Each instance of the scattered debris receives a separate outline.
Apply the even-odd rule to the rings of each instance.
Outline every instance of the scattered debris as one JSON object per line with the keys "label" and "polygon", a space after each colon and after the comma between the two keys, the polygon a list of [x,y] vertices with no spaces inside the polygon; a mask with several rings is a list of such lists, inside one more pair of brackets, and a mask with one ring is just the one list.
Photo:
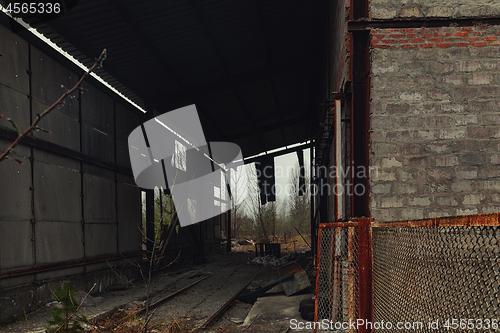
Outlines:
{"label": "scattered debris", "polygon": [[255,303],[258,297],[262,296],[263,295],[269,290],[278,284],[282,282],[287,280],[292,279],[295,273],[291,273],[287,275],[276,280],[261,288],[254,291],[245,293],[238,296],[237,300],[247,303]]}
{"label": "scattered debris", "polygon": [[232,247],[242,246],[247,245],[255,245],[255,243],[252,239],[248,240],[244,239],[245,240],[232,240],[231,243]]}
{"label": "scattered debris", "polygon": [[311,286],[308,275],[302,267],[296,262],[293,262],[281,268],[278,272],[281,277],[285,276],[293,272],[295,274],[293,280],[283,282],[282,284],[284,288],[286,295],[289,296],[294,294]]}
{"label": "scattered debris", "polygon": [[250,262],[256,264],[261,264],[265,266],[280,266],[292,261],[298,258],[298,255],[295,253],[291,253],[285,255],[280,258],[279,259],[274,256],[270,255],[268,255],[264,257],[256,257]]}
{"label": "scattered debris", "polygon": [[86,292],[85,292],[81,290],[75,292],[74,297],[77,304],[82,304],[83,308],[84,307],[96,306],[102,303],[104,298],[102,297],[94,297],[89,294],[88,296]]}
{"label": "scattered debris", "polygon": [[133,280],[128,281],[130,280],[125,276],[123,275],[119,275],[117,278],[117,281],[106,288],[106,291],[120,291],[129,289],[130,284],[132,281]]}

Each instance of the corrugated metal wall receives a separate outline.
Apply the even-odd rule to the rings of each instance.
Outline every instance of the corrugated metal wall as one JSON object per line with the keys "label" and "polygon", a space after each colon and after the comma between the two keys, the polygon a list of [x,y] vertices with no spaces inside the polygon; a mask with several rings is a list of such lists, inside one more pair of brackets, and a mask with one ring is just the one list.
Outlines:
{"label": "corrugated metal wall", "polygon": [[[128,133],[140,123],[139,111],[134,110],[107,94],[87,80],[83,85],[89,91],[77,94],[41,121],[40,126],[47,129],[52,133],[37,132],[33,134],[39,143],[19,145],[15,156],[24,162],[23,166],[8,160],[0,163],[0,250],[1,286],[5,288],[67,275],[87,272],[108,267],[104,259],[119,254],[141,256],[141,234],[137,227],[141,222],[141,202],[140,193],[131,174],[127,143]],[[21,129],[26,129],[35,117],[60,97],[63,92],[61,85],[70,88],[78,81],[78,75],[0,24],[0,113],[15,120]],[[0,121],[0,151],[4,150],[12,140],[8,138],[10,124],[6,121]],[[57,269],[60,263],[66,269]]]}
{"label": "corrugated metal wall", "polygon": [[[128,263],[122,259],[137,261],[142,259],[142,234],[138,227],[142,224],[142,208],[141,191],[135,184],[131,170],[127,143],[130,132],[144,121],[141,112],[129,106],[118,97],[96,82],[89,79],[82,84],[89,91],[79,92],[41,121],[40,127],[47,129],[52,133],[36,132],[33,138],[27,138],[15,149],[16,157],[24,162],[23,166],[9,159],[0,164],[0,322],[33,310],[50,300],[52,293],[45,282],[70,276],[84,288],[89,289],[93,282],[98,282],[97,292],[112,283],[116,274],[108,274],[110,265]],[[58,99],[63,92],[62,86],[72,88],[81,74],[72,73],[73,64],[52,57],[34,45],[0,23],[0,113],[13,119],[22,130],[26,129],[37,115]],[[181,252],[180,260],[190,259],[193,255],[225,250],[222,243],[222,232],[227,231],[227,213],[189,228],[178,228],[174,234],[165,255],[165,261],[172,260]],[[0,122],[0,151],[4,151],[17,135],[3,118]]]}

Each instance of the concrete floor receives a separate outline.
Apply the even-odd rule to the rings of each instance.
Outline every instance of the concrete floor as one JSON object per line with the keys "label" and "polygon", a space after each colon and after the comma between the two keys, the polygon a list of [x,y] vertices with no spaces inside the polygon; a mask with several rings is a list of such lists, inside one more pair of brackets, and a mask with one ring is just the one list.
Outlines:
{"label": "concrete floor", "polygon": [[291,321],[294,319],[298,322],[306,322],[300,316],[298,310],[300,301],[306,298],[310,298],[314,295],[307,290],[288,297],[282,292],[269,293],[257,300],[250,310],[242,326],[248,327],[247,332],[313,332],[309,330],[292,329]]}
{"label": "concrete floor", "polygon": [[[272,267],[253,264],[249,262],[255,257],[253,253],[233,253],[223,255],[211,255],[206,263],[187,267],[181,272],[160,274],[155,277],[151,286],[151,293],[153,302],[197,281],[207,274],[212,275],[178,295],[158,305],[150,323],[162,323],[176,321],[190,329],[200,326],[210,317],[239,290],[251,280],[250,288],[259,288],[278,278],[277,269]],[[299,302],[304,298],[312,296],[310,289],[286,298],[282,286],[279,285],[269,291],[253,305],[239,302],[234,303],[205,331],[234,332],[307,332],[290,329],[290,319],[302,320],[298,311]],[[80,312],[90,318],[102,317],[106,318],[119,308],[130,308],[144,301],[147,290],[144,281],[139,281],[126,291],[102,293],[97,296],[104,296],[104,301],[99,306],[82,308]],[[2,332],[20,333],[29,332],[44,332],[50,317],[50,307],[48,306],[33,314],[27,314],[25,320],[0,328]]]}

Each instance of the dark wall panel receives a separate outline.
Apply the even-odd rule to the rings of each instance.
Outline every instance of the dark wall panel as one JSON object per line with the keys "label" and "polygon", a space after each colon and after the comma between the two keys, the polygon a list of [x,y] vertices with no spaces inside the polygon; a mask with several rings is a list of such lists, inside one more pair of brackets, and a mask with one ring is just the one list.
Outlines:
{"label": "dark wall panel", "polygon": [[83,122],[82,127],[82,145],[83,153],[99,160],[111,163],[114,162],[114,139],[112,134],[108,134],[96,128],[92,125]]}
{"label": "dark wall panel", "polygon": [[29,266],[33,263],[32,250],[32,243],[31,239],[32,231],[30,220],[18,221],[1,220],[0,227],[0,236],[1,240],[0,245],[0,258],[2,266],[2,269],[16,268]]}
{"label": "dark wall panel", "polygon": [[116,219],[115,192],[115,185],[114,180],[107,179],[87,174],[84,174],[84,214],[85,222],[100,223],[115,223]]}
{"label": "dark wall panel", "polygon": [[29,44],[14,33],[2,25],[0,25],[0,55],[1,53],[0,62],[1,73],[0,78],[0,84],[8,86],[8,87],[25,95],[29,95],[29,77],[27,72],[29,68]]}
{"label": "dark wall panel", "polygon": [[138,126],[142,123],[137,113],[117,102],[115,103],[116,113],[116,137],[122,141],[127,142],[129,134]]}
{"label": "dark wall panel", "polygon": [[116,242],[117,233],[116,224],[85,224],[85,245],[86,255],[89,257],[108,254],[112,254],[117,253],[117,240]]}
{"label": "dark wall panel", "polygon": [[[46,108],[51,105],[61,97],[66,89],[71,89],[77,83],[79,76],[83,74],[83,71],[77,75],[61,64],[51,58],[35,47],[31,47],[31,66],[32,76],[31,85],[33,100],[38,102],[37,106],[34,106],[33,115],[40,113]],[[64,104],[58,107],[59,111],[75,119],[79,119],[79,113],[78,92],[65,99]]]}
{"label": "dark wall panel", "polygon": [[37,264],[53,263],[83,258],[84,254],[83,249],[83,235],[81,223],[77,222],[37,222],[35,227],[36,241],[36,256]]}
{"label": "dark wall panel", "polygon": [[128,147],[128,143],[117,139],[116,141],[117,161],[116,161],[119,165],[130,168],[131,170],[131,165]]}
{"label": "dark wall panel", "polygon": [[[35,131],[34,133],[35,137],[69,148],[76,151],[80,151],[80,126],[78,119],[62,111],[64,107],[63,105],[62,109],[55,109],[40,121],[38,126],[51,132],[49,133],[42,131]],[[49,106],[36,100],[33,101],[34,117],[36,117],[36,113],[41,113]]]}
{"label": "dark wall panel", "polygon": [[[29,100],[27,96],[7,86],[0,84],[0,114],[3,114],[6,118],[10,118],[14,120],[21,130],[27,129],[30,124],[30,111]],[[0,127],[5,127],[10,129],[14,129],[10,123],[4,119],[0,121]],[[1,62],[1,57],[0,58],[0,64]]]}
{"label": "dark wall panel", "polygon": [[133,251],[137,251],[141,249],[142,235],[138,227],[141,224],[142,216],[141,206],[137,203],[140,203],[140,190],[138,187],[121,183],[117,183],[118,213],[118,226],[119,248],[119,252]]}
{"label": "dark wall panel", "polygon": [[81,99],[82,119],[85,123],[89,124],[103,132],[104,132],[112,136],[114,135],[114,126],[113,122],[114,112],[114,103],[113,99],[88,82],[84,82],[83,87],[89,90],[82,93]]}
{"label": "dark wall panel", "polygon": [[[31,184],[31,180],[30,161],[24,156],[29,156],[29,149],[21,145],[16,148],[16,153],[15,157],[23,161],[24,167],[11,160],[7,160],[0,163],[0,221],[5,220],[16,221],[14,220],[28,221],[31,217],[31,194],[30,190]],[[0,138],[0,151],[4,151],[11,142],[1,139]]]}
{"label": "dark wall panel", "polygon": [[[56,221],[81,222],[81,184],[79,171],[55,164],[51,164],[35,160],[34,163],[34,178],[35,216],[37,221]],[[50,155],[39,151],[36,156],[42,159],[50,159]],[[67,160],[68,165],[75,161]],[[77,168],[79,163],[76,163]]]}

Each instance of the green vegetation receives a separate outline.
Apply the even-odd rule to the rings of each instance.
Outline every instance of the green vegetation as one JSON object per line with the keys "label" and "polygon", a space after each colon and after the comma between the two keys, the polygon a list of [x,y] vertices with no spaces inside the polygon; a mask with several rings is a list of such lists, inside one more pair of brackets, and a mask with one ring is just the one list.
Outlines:
{"label": "green vegetation", "polygon": [[46,332],[53,333],[57,331],[67,333],[76,332],[80,332],[84,329],[79,324],[83,319],[74,315],[78,308],[78,306],[74,298],[74,295],[77,290],[75,286],[71,285],[70,281],[63,281],[62,286],[53,292],[53,296],[61,303],[61,307],[55,307],[51,309],[52,319],[48,321],[49,326]]}

